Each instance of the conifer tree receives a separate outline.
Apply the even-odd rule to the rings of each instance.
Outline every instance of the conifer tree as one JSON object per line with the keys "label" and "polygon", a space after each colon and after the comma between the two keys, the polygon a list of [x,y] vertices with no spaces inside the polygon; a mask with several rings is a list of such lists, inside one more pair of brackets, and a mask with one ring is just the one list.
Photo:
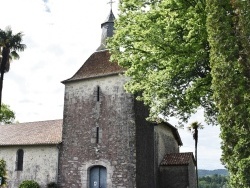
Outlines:
{"label": "conifer tree", "polygon": [[250,126],[250,42],[250,1],[234,0],[225,0],[221,1],[213,0],[207,0],[207,10],[208,14],[207,23],[207,27],[211,49],[211,53],[210,57],[213,81],[212,82],[212,87],[216,104],[219,110],[218,121],[221,127],[222,149],[222,160],[226,166],[230,174],[230,183],[232,187],[241,187],[245,188],[250,187],[250,180],[249,176],[250,168],[250,144],[249,140]]}

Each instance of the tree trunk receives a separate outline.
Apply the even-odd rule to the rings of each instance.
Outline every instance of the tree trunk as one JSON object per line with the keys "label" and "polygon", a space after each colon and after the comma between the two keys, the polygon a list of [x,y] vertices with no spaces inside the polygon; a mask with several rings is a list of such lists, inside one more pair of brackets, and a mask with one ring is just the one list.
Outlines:
{"label": "tree trunk", "polygon": [[1,112],[2,100],[2,92],[3,84],[5,69],[7,63],[9,58],[10,49],[5,47],[4,47],[2,51],[2,60],[0,70],[0,110]]}
{"label": "tree trunk", "polygon": [[2,100],[2,92],[3,84],[4,72],[3,74],[1,70],[0,83],[0,110],[1,112]]}
{"label": "tree trunk", "polygon": [[195,128],[195,158],[196,162],[195,160],[196,170],[196,174],[197,188],[199,187],[198,182],[198,164],[197,153],[198,139],[198,128]]}

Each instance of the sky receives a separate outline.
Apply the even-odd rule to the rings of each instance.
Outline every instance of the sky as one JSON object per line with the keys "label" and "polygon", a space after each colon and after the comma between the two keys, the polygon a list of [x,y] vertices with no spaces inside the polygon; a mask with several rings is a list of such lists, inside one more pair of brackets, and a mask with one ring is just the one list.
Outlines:
{"label": "sky", "polygon": [[[74,74],[94,51],[99,47],[101,39],[101,25],[109,14],[110,8],[109,0],[21,0],[0,0],[0,28],[4,30],[7,26],[11,27],[14,33],[23,32],[23,42],[27,47],[24,52],[19,52],[20,60],[14,60],[11,64],[10,71],[5,75],[3,89],[3,95],[2,99],[3,103],[8,104],[12,110],[16,112],[16,120],[20,122],[27,122],[59,119],[63,119],[64,85],[60,82],[73,76]],[[209,126],[205,126],[205,129],[199,131],[198,156],[198,165],[200,169],[211,169],[209,170],[224,168],[220,161],[221,152],[220,148],[219,127]],[[194,141],[191,133],[184,129],[180,129],[179,132],[182,139],[183,145],[180,149],[181,152],[194,152]],[[199,113],[193,117],[191,121],[196,121],[203,122],[202,115]],[[113,11],[116,17],[118,17],[118,0],[113,5]],[[170,123],[175,125],[175,120],[171,120]]]}

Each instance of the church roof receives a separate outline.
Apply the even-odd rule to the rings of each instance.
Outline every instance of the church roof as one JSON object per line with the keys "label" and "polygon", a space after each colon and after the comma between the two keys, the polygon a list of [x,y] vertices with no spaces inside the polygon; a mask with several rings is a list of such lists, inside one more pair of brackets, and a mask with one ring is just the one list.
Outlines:
{"label": "church roof", "polygon": [[49,121],[44,121],[32,122],[22,123],[7,125],[1,125],[0,142],[0,146],[21,145],[35,145],[54,144],[58,144],[62,142],[62,120],[47,120]]}
{"label": "church roof", "polygon": [[122,73],[126,70],[125,69],[121,67],[116,63],[111,63],[110,60],[110,54],[107,48],[106,47],[106,39],[113,36],[114,28],[114,23],[115,17],[112,11],[112,4],[113,2],[111,0],[111,9],[109,14],[106,20],[101,24],[102,32],[101,43],[100,45],[95,52],[91,55],[77,72],[70,78],[66,80],[62,81],[62,83],[64,83],[86,79],[111,75]]}
{"label": "church roof", "polygon": [[189,165],[191,161],[195,162],[195,160],[192,152],[188,152],[184,153],[176,153],[166,154],[162,161],[160,165],[163,166],[180,166]]}
{"label": "church roof", "polygon": [[126,70],[125,69],[121,67],[116,63],[111,63],[110,60],[110,54],[108,50],[103,50],[105,51],[98,51],[93,53],[86,61],[82,66],[75,74],[73,77],[62,82],[63,83],[74,81],[98,77],[107,76],[109,75],[122,73]]}
{"label": "church roof", "polygon": [[109,22],[114,22],[115,21],[115,17],[113,13],[112,9],[111,9],[109,14],[105,21],[104,22],[103,24],[102,22],[101,28],[102,26],[102,25],[106,23]]}

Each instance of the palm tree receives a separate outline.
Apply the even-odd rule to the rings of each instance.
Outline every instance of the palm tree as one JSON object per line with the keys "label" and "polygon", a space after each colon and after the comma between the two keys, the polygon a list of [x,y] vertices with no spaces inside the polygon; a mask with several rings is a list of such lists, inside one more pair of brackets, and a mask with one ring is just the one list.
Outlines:
{"label": "palm tree", "polygon": [[5,31],[4,31],[0,29],[0,51],[1,55],[0,60],[0,109],[1,111],[2,97],[2,91],[3,85],[4,73],[8,72],[10,67],[10,61],[13,59],[19,59],[19,55],[18,55],[17,51],[24,51],[24,50],[26,47],[26,45],[21,43],[22,41],[22,36],[23,36],[22,32],[20,32],[14,35],[10,27],[6,27]]}
{"label": "palm tree", "polygon": [[202,129],[204,128],[203,125],[202,125],[196,121],[192,123],[188,126],[188,129],[191,133],[192,131],[193,137],[193,138],[195,141],[195,157],[196,163],[195,161],[196,168],[196,172],[197,186],[198,188],[198,168],[197,161],[198,161],[197,157],[197,153],[198,139],[198,129]]}

